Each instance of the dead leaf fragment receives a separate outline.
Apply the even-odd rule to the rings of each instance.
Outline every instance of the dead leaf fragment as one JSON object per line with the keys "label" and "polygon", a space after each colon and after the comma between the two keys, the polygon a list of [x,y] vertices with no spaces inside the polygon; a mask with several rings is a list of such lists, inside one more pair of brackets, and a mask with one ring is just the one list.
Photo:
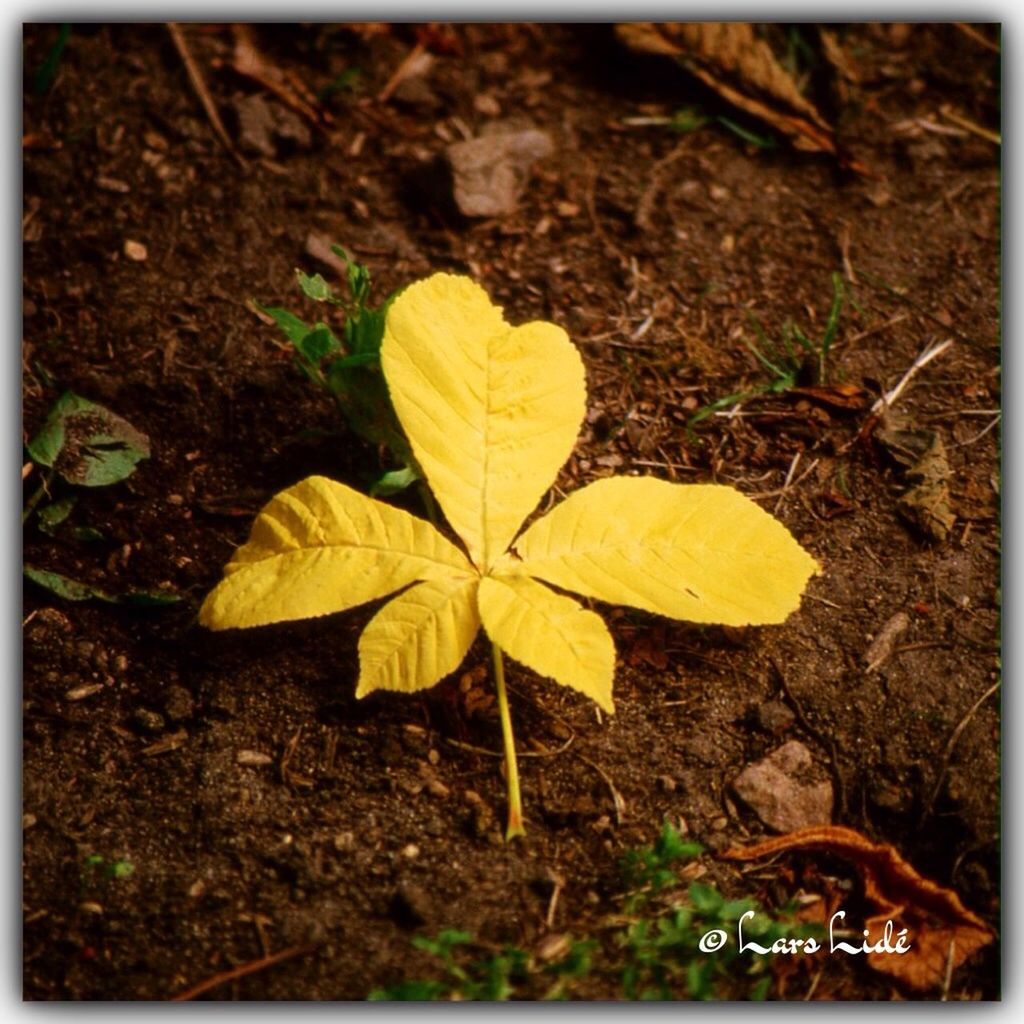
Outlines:
{"label": "dead leaf fragment", "polygon": [[637,22],[616,25],[616,34],[625,45],[638,52],[674,56],[683,67],[730,104],[768,124],[786,137],[796,149],[827,153],[836,157],[842,166],[866,174],[866,169],[838,147],[832,126],[800,91],[793,79],[777,60],[769,44],[755,35],[755,26],[749,23],[651,23]]}
{"label": "dead leaf fragment", "polygon": [[955,517],[950,506],[949,479],[950,471],[945,446],[939,434],[935,431],[920,429],[902,429],[897,426],[887,425],[874,435],[897,462],[905,468],[904,478],[909,487],[899,498],[898,509],[905,519],[939,542],[944,541],[955,523]]}
{"label": "dead leaf fragment", "polygon": [[862,879],[865,897],[878,911],[864,922],[872,942],[878,942],[888,920],[893,922],[894,934],[906,927],[911,950],[901,955],[880,952],[867,954],[867,962],[873,969],[891,976],[917,990],[928,990],[942,984],[948,969],[954,969],[994,939],[994,934],[984,921],[965,907],[956,893],[921,876],[890,845],[874,843],[853,829],[837,826],[811,827],[746,847],[729,848],[720,855],[725,859],[747,861],[795,851],[819,851],[841,857],[854,865]]}
{"label": "dead leaf fragment", "polygon": [[893,615],[884,625],[872,642],[864,656],[866,670],[869,674],[877,669],[891,656],[896,639],[909,627],[909,618],[905,612],[901,611]]}

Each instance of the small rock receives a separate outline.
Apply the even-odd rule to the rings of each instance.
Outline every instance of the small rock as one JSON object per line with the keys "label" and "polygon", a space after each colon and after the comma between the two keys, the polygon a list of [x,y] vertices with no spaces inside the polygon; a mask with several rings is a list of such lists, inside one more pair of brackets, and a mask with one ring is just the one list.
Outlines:
{"label": "small rock", "polygon": [[107,191],[120,194],[128,194],[131,190],[131,186],[125,181],[109,176],[101,175],[97,175],[95,182],[98,188]]}
{"label": "small rock", "polygon": [[661,789],[668,793],[672,793],[676,791],[677,785],[676,781],[672,776],[666,775],[661,775],[656,779]]}
{"label": "small rock", "polygon": [[534,128],[522,129],[493,121],[479,137],[447,146],[445,155],[453,177],[454,199],[460,211],[467,217],[492,217],[505,215],[514,211],[518,199],[526,187],[533,164],[554,154],[554,144],[549,134]]}
{"label": "small rock", "polygon": [[165,690],[163,698],[163,709],[168,719],[174,724],[188,719],[192,716],[194,709],[194,701],[191,694],[185,687],[178,685],[171,685]]}
{"label": "small rock", "polygon": [[763,759],[749,766],[733,781],[732,788],[742,801],[755,812],[765,825],[779,832],[787,832],[805,827],[830,823],[833,809],[833,792],[831,782],[827,780],[817,781],[809,777],[814,775],[814,763],[811,753],[806,746],[796,741],[790,741]]}
{"label": "small rock", "polygon": [[94,683],[74,687],[65,693],[65,700],[72,702],[80,701],[100,691],[104,688],[102,684],[98,683]]}
{"label": "small rock", "polygon": [[866,665],[866,671],[870,673],[878,669],[892,654],[895,642],[900,635],[909,627],[910,621],[908,616],[904,611],[899,611],[890,617],[881,629],[868,648],[863,658]]}
{"label": "small rock", "polygon": [[128,665],[128,660],[126,656],[122,654],[115,657],[113,664],[114,672],[119,675],[123,675],[127,671]]}
{"label": "small rock", "polygon": [[244,766],[251,766],[256,767],[265,766],[273,763],[273,758],[267,754],[259,751],[247,750],[239,750],[236,755],[236,764]]}
{"label": "small rock", "polygon": [[416,859],[420,853],[420,847],[414,843],[410,843],[404,847],[401,852],[403,857],[410,859]]}
{"label": "small rock", "polygon": [[430,795],[443,799],[449,796],[450,790],[444,783],[437,779],[430,779],[426,784],[426,789]]}
{"label": "small rock", "polygon": [[140,262],[147,260],[148,256],[148,252],[147,248],[143,243],[129,239],[124,242],[124,253],[127,258],[133,261]]}
{"label": "small rock", "polygon": [[795,714],[783,702],[772,700],[759,705],[756,709],[754,715],[756,726],[765,732],[777,735],[783,733],[791,727],[795,720]]}
{"label": "small rock", "polygon": [[135,709],[132,715],[132,722],[140,731],[150,734],[156,734],[162,732],[165,727],[165,721],[163,715],[144,707],[140,707]]}
{"label": "small rock", "polygon": [[22,817],[22,824],[23,830],[27,830],[33,827],[37,822],[37,816],[31,813],[24,813]]}
{"label": "small rock", "polygon": [[301,119],[290,110],[268,100],[257,93],[235,101],[234,108],[238,124],[237,138],[240,151],[249,155],[272,157],[277,156],[279,148],[308,149],[312,140],[309,130]]}
{"label": "small rock", "polygon": [[333,841],[334,848],[339,852],[348,852],[354,849],[355,845],[355,835],[350,831],[344,831],[335,835]]}

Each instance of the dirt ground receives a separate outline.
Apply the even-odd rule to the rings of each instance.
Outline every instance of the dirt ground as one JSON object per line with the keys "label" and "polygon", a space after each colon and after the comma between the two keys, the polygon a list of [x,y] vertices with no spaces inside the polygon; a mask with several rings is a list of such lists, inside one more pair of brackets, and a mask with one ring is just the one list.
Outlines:
{"label": "dirt ground", "polygon": [[[429,38],[430,72],[378,99],[418,38],[402,26],[377,34],[319,25],[253,29],[261,54],[317,92],[354,67],[359,76],[322,101],[334,120],[327,131],[282,131],[241,167],[217,139],[165,26],[75,26],[48,89],[31,87],[57,36],[56,25],[26,28],[24,135],[24,432],[30,438],[63,388],[104,404],[150,436],[153,453],[127,481],[80,497],[73,522],[102,531],[99,542],[25,528],[25,561],[111,590],[170,588],[185,599],[164,609],[66,601],[26,583],[24,682],[24,992],[27,999],[165,999],[232,967],[298,946],[290,960],[212,989],[207,999],[351,999],[429,968],[410,938],[450,926],[530,950],[552,933],[588,934],[612,911],[622,851],[652,841],[666,819],[705,845],[707,871],[723,891],[779,904],[798,888],[791,871],[744,875],[712,854],[767,831],[730,786],[740,771],[790,739],[804,743],[834,790],[834,820],[887,844],[997,929],[1000,911],[1000,716],[999,679],[1000,150],[991,140],[940,115],[945,106],[974,125],[999,128],[1000,76],[995,27],[850,25],[839,34],[859,76],[829,115],[871,177],[842,170],[827,156],[757,146],[716,121],[683,135],[658,122],[683,106],[736,115],[669,60],[630,53],[607,26],[464,26]],[[334,274],[306,250],[311,231],[345,246],[372,270],[377,297],[439,269],[472,274],[516,322],[539,318],[564,325],[583,353],[588,375],[588,423],[558,489],[617,472],[733,484],[776,514],[825,567],[784,626],[727,631],[601,607],[619,650],[614,719],[601,719],[585,699],[509,666],[520,745],[527,840],[503,844],[504,786],[495,756],[501,740],[481,642],[456,676],[421,698],[381,694],[355,702],[356,639],[375,606],[316,621],[213,635],[196,625],[196,611],[265,500],[313,472],[363,488],[385,467],[302,375],[248,300],[316,315],[295,287],[294,268]],[[429,175],[443,148],[497,118],[522,118],[551,134],[555,153],[538,163],[514,214],[462,219]],[[940,542],[900,515],[905,473],[871,430],[869,406],[900,379],[929,343],[953,343],[911,379],[894,407],[905,428],[934,431],[945,444],[954,526]],[[855,409],[813,392],[767,393],[686,426],[710,402],[772,382],[751,351],[752,314],[774,340],[788,319],[821,336],[836,272],[847,287],[830,367]],[[261,87],[230,69],[230,27],[184,26],[188,45],[234,140],[233,110]],[[814,999],[924,998],[850,958],[824,961]],[[996,998],[1000,990],[998,940],[952,973],[949,998]],[[881,664],[869,666],[871,641],[901,612],[903,629]],[[584,979],[575,998],[614,997],[614,978]],[[105,877],[97,861],[132,864],[127,877]],[[126,256],[126,240],[144,245],[145,260]]]}

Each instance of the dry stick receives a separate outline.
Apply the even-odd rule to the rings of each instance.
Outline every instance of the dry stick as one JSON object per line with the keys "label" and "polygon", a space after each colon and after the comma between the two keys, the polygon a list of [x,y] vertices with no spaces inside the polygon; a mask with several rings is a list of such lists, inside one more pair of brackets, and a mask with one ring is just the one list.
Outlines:
{"label": "dry stick", "polygon": [[243,168],[247,168],[247,163],[234,147],[228,135],[206,86],[202,74],[192,56],[180,27],[174,22],[166,24],[175,46],[185,65],[191,85],[196,93],[219,140],[235,161]]}
{"label": "dry stick", "polygon": [[601,767],[576,750],[576,756],[593,769],[600,776],[607,786],[612,796],[616,819],[616,823],[621,826],[625,817],[625,801],[606,772]]}
{"label": "dry stick", "polygon": [[1001,679],[992,685],[972,706],[953,731],[943,752],[942,761],[942,767],[938,775],[934,786],[917,824],[919,828],[930,815],[948,769],[951,756],[959,739],[967,725],[988,697],[992,695],[1001,685]]}
{"label": "dry stick", "polygon": [[227,982],[236,980],[275,965],[288,959],[311,952],[315,947],[311,945],[290,947],[277,953],[254,960],[229,970],[221,972],[170,998],[170,1001],[189,1001]]}
{"label": "dry stick", "polygon": [[804,711],[802,704],[789,688],[784,672],[778,661],[773,655],[769,655],[769,660],[775,670],[783,691],[792,706],[798,722],[806,732],[825,746],[830,752],[832,774],[835,782],[836,794],[840,817],[845,816],[846,810],[845,783],[839,768],[838,751],[835,742],[832,738],[821,733],[810,724]]}
{"label": "dry stick", "polygon": [[991,41],[975,28],[969,24],[963,23],[954,23],[955,28],[990,51],[998,54],[1002,51],[999,45]]}
{"label": "dry stick", "polygon": [[875,402],[870,411],[873,416],[889,409],[901,395],[912,378],[926,365],[949,348],[953,343],[953,339],[946,339],[945,341],[927,346],[905,373],[897,385]]}
{"label": "dry stick", "polygon": [[394,91],[406,76],[409,70],[421,56],[426,48],[425,43],[421,40],[416,43],[406,57],[400,64],[376,97],[378,103],[386,103]]}

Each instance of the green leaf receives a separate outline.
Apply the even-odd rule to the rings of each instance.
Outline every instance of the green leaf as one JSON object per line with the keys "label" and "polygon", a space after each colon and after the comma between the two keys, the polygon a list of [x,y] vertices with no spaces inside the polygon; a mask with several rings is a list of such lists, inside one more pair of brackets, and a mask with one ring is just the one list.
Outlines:
{"label": "green leaf", "polygon": [[369,493],[371,497],[380,498],[387,498],[404,490],[422,478],[412,467],[407,467],[385,473],[372,484]]}
{"label": "green leaf", "polygon": [[705,915],[717,914],[722,906],[724,901],[722,895],[712,887],[694,882],[689,889],[689,896],[698,912]]}
{"label": "green leaf", "polygon": [[386,383],[380,370],[374,367],[353,365],[346,358],[337,360],[327,367],[327,382],[352,430],[359,436],[373,444],[385,444],[396,460],[406,462],[411,459],[411,451],[396,417]]}
{"label": "green leaf", "polygon": [[97,599],[110,603],[115,603],[116,599],[109,593],[101,589],[69,578],[60,574],[26,565],[23,570],[26,577],[38,585],[67,600],[78,602],[93,599]]}
{"label": "green leaf", "polygon": [[84,486],[103,486],[118,482],[130,476],[139,460],[150,457],[149,439],[125,420],[99,405],[70,392],[65,392],[56,402],[39,432],[26,447],[31,458],[41,465],[52,468],[69,483]]}
{"label": "green leaf", "polygon": [[253,305],[263,313],[271,317],[284,334],[293,344],[298,345],[311,329],[306,323],[297,316],[289,311],[278,307],[264,307],[253,299]]}
{"label": "green leaf", "polygon": [[57,529],[68,517],[77,499],[77,495],[67,495],[40,510],[38,514],[38,525],[43,532],[51,536],[55,535]]}
{"label": "green leaf", "polygon": [[95,599],[107,603],[146,607],[159,607],[176,603],[182,600],[181,595],[165,591],[129,591],[121,595],[113,594],[101,588],[75,580],[58,573],[25,565],[22,572],[28,579],[64,599],[77,602]]}
{"label": "green leaf", "polygon": [[296,350],[302,358],[317,367],[326,356],[341,351],[341,343],[327,325],[318,322],[314,328],[303,336],[299,341],[294,342]]}
{"label": "green leaf", "polygon": [[300,287],[306,296],[315,301],[320,302],[332,300],[333,296],[331,287],[319,273],[310,276],[297,269],[296,273]]}

